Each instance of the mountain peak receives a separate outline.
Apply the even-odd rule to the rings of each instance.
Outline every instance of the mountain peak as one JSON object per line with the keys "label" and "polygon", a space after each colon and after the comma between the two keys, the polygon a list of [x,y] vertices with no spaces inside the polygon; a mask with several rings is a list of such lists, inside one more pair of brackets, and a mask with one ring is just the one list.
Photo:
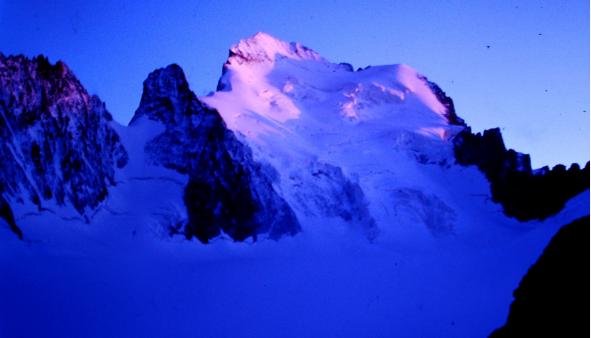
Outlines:
{"label": "mountain peak", "polygon": [[184,72],[180,66],[176,64],[171,64],[166,67],[157,69],[149,74],[143,85],[143,91],[139,107],[136,111],[130,123],[130,125],[135,123],[140,117],[146,115],[149,119],[163,121],[167,121],[170,117],[168,116],[170,108],[175,107],[179,108],[190,102],[194,95],[191,91]]}
{"label": "mountain peak", "polygon": [[182,68],[176,64],[171,64],[166,67],[158,69],[150,73],[148,77],[144,82],[144,95],[148,95],[157,97],[166,96],[166,97],[179,95],[189,91],[189,86]]}
{"label": "mountain peak", "polygon": [[[8,97],[0,98],[10,101],[9,97],[19,93],[23,102],[27,107],[26,112],[31,113],[40,106],[54,101],[67,102],[71,106],[77,106],[78,109],[63,110],[69,113],[78,113],[89,107],[92,96],[87,93],[72,71],[61,61],[52,64],[46,56],[40,55],[30,59],[23,55],[13,55],[5,56],[0,53],[0,87]],[[43,113],[58,116],[58,110],[48,110]],[[36,95],[41,92],[44,95]]]}
{"label": "mountain peak", "polygon": [[62,62],[50,63],[47,57],[41,55],[31,59],[22,55],[6,56],[0,54],[0,142],[0,159],[0,191],[5,199],[4,207],[21,196],[29,196],[32,203],[40,209],[55,203],[59,206],[72,205],[79,214],[88,220],[99,205],[107,196],[109,187],[115,184],[114,172],[127,164],[127,153],[111,123],[112,119],[103,102],[96,96],[89,95],[70,69]]}
{"label": "mountain peak", "polygon": [[[354,72],[352,65],[332,63],[314,51],[297,43],[287,43],[264,33],[258,33],[252,37],[242,40],[230,49],[230,56],[223,69],[215,94],[202,98],[203,102],[219,111],[229,128],[256,139],[267,134],[288,135],[299,135],[307,139],[311,130],[319,132],[334,128],[342,129],[355,125],[373,135],[376,129],[367,125],[375,124],[390,131],[403,131],[445,141],[451,139],[465,124],[455,113],[453,102],[443,90],[409,66],[402,64],[367,67]],[[356,130],[355,135],[364,134]]]}
{"label": "mountain peak", "polygon": [[323,61],[325,59],[319,54],[311,49],[296,42],[286,42],[263,32],[259,32],[248,38],[240,40],[239,42],[231,47],[227,64],[234,65],[248,63],[262,63],[269,62],[273,63],[278,56],[294,59]]}

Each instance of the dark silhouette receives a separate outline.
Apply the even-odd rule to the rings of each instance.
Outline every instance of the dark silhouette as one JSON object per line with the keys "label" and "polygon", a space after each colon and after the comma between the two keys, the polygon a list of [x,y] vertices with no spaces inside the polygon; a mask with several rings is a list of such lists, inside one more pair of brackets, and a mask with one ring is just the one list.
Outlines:
{"label": "dark silhouette", "polygon": [[521,221],[536,219],[544,219],[559,212],[564,206],[566,201],[589,188],[589,162],[582,170],[578,164],[574,164],[567,170],[564,165],[558,165],[551,169],[544,167],[537,170],[532,170],[529,155],[520,153],[505,147],[501,132],[498,128],[486,130],[482,133],[473,134],[469,127],[458,134],[454,140],[454,150],[457,162],[463,165],[476,165],[486,176],[490,182],[493,201],[502,204],[505,214],[516,218]]}
{"label": "dark silhouette", "polygon": [[537,262],[531,267],[520,283],[519,287],[514,292],[514,298],[506,324],[492,333],[490,338],[523,337],[567,337],[572,338],[589,336],[589,267],[589,240],[590,232],[589,215],[564,226],[560,230],[552,239]]}
{"label": "dark silhouette", "polygon": [[16,224],[12,210],[10,206],[1,193],[1,188],[0,190],[0,219],[4,219],[9,226],[12,231],[22,240],[23,238],[23,234],[20,228]]}

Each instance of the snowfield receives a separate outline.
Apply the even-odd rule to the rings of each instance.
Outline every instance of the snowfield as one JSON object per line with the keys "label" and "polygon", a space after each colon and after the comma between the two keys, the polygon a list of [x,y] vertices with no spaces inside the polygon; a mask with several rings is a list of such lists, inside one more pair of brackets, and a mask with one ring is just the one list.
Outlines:
{"label": "snowfield", "polygon": [[[157,235],[153,223],[176,215],[174,207],[153,210],[143,218],[146,223],[140,224],[138,215],[116,215],[115,205],[103,208],[96,216],[96,226],[74,220],[66,221],[52,214],[28,215],[20,219],[30,238],[23,243],[8,231],[0,231],[0,271],[0,333],[4,337],[484,337],[505,322],[514,288],[560,226],[588,212],[589,199],[586,193],[571,201],[562,213],[546,221],[521,224],[510,221],[496,223],[483,215],[480,222],[462,225],[471,230],[444,237],[419,240],[399,239],[368,241],[354,232],[336,232],[323,229],[330,224],[316,224],[320,231],[308,230],[292,238],[254,243],[235,243],[221,238],[209,245]],[[138,204],[149,201],[151,194],[168,193],[147,179],[129,183],[144,186],[145,196],[138,196]],[[503,217],[499,210],[489,216]],[[126,190],[123,182],[118,190]]]}
{"label": "snowfield", "polygon": [[0,229],[0,337],[438,337],[485,337],[505,322],[514,289],[559,227],[589,213],[589,190],[570,200],[560,213],[543,221],[520,222],[504,215],[501,206],[491,201],[489,183],[477,168],[456,165],[451,138],[464,127],[450,122],[446,106],[440,102],[425,78],[406,65],[380,66],[354,71],[347,65],[329,62],[310,49],[260,33],[233,46],[217,92],[200,100],[218,110],[229,128],[252,149],[254,158],[275,178],[274,189],[289,203],[301,225],[302,233],[276,241],[264,239],[237,243],[223,235],[207,245],[168,233],[168,229],[187,220],[182,194],[189,177],[150,163],[144,153],[144,144],[163,129],[157,122],[144,120],[127,128],[112,122],[129,155],[129,165],[115,173],[117,184],[87,224],[72,208],[48,204],[43,212],[27,201],[12,206],[26,240],[20,241],[4,224]]}

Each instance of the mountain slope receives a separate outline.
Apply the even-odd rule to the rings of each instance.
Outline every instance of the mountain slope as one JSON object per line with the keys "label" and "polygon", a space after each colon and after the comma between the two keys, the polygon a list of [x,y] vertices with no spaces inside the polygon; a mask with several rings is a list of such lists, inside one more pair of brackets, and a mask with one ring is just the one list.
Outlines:
{"label": "mountain slope", "polygon": [[228,130],[218,113],[203,105],[190,90],[183,72],[179,66],[172,65],[152,72],[144,83],[144,90],[140,104],[130,125],[141,124],[143,118],[159,122],[164,126],[165,130],[146,143],[144,150],[153,163],[189,175],[189,181],[185,189],[183,198],[187,209],[188,217],[184,232],[188,238],[195,236],[204,243],[224,232],[236,241],[265,234],[270,238],[277,239],[283,235],[297,233],[300,229],[298,221],[289,206],[275,191],[270,177],[275,175],[272,170],[254,162],[249,149],[236,140],[232,132]]}
{"label": "mountain slope", "polygon": [[[45,57],[40,57],[30,60],[22,56],[6,57],[0,54],[0,156],[0,193],[11,203],[5,200],[3,210],[15,202],[32,202],[41,211],[49,204],[71,205],[87,222],[99,204],[108,194],[108,187],[114,185],[115,170],[124,166],[127,161],[127,155],[111,125],[112,118],[98,97],[89,95],[69,69],[61,61],[52,66]],[[16,226],[13,221],[7,220],[13,230]]]}
{"label": "mountain slope", "polygon": [[[232,48],[216,93],[201,100],[218,110],[230,128],[236,132],[252,147],[255,157],[272,165],[280,174],[281,188],[300,219],[310,219],[309,223],[323,223],[328,218],[347,227],[359,227],[370,239],[376,236],[381,223],[392,224],[396,212],[396,201],[419,194],[422,198],[409,198],[410,213],[421,214],[427,204],[442,205],[441,199],[429,186],[434,179],[420,176],[431,175],[418,167],[428,164],[438,164],[442,168],[454,162],[451,143],[447,141],[463,128],[453,109],[442,103],[432,89],[434,85],[405,65],[375,67],[355,72],[347,65],[330,63],[313,51],[298,44],[288,44],[263,33],[242,41]],[[408,185],[409,178],[414,182],[425,186]],[[342,190],[347,185],[352,193]],[[392,163],[400,164],[395,170]],[[420,221],[428,216],[418,216]],[[442,210],[451,209],[443,205]],[[347,215],[358,215],[355,219]]]}

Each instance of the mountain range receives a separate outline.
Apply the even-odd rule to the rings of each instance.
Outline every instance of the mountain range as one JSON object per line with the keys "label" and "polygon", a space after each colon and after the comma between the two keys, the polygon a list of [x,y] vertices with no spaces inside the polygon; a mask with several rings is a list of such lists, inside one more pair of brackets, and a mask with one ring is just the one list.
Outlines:
{"label": "mountain range", "polygon": [[[373,66],[355,70],[350,64],[331,62],[299,43],[287,43],[262,32],[232,45],[215,93],[200,98],[192,92],[181,66],[174,64],[152,71],[145,80],[139,105],[128,126],[115,121],[102,100],[89,94],[64,62],[50,63],[46,57],[0,56],[0,239],[3,250],[0,268],[3,272],[0,333],[13,337],[31,317],[39,327],[25,329],[25,336],[123,336],[227,336],[309,336],[484,336],[503,325],[511,300],[511,292],[560,227],[589,214],[589,164],[532,168],[529,156],[507,148],[498,127],[475,134],[454,108],[453,100],[439,86],[407,65]],[[55,312],[46,319],[36,310],[25,316],[27,309],[38,306]],[[141,328],[119,318],[138,318]],[[297,322],[298,328],[289,328],[289,321]],[[96,279],[105,291],[97,292]],[[112,300],[101,304],[102,296]]]}

